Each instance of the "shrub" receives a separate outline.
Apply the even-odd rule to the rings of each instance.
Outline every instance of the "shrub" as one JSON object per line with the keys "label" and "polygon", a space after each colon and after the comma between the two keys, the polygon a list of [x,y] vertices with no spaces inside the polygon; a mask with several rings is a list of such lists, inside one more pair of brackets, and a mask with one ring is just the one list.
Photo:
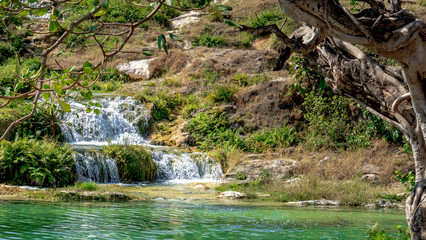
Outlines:
{"label": "shrub", "polygon": [[252,19],[249,25],[254,28],[268,25],[275,24],[276,24],[280,21],[285,19],[286,17],[283,11],[275,11],[273,12],[269,11],[265,11],[261,13],[255,17],[257,18]]}
{"label": "shrub", "polygon": [[224,85],[226,86],[221,85],[216,87],[212,95],[208,97],[214,102],[218,102],[216,103],[223,102],[223,103],[232,102],[234,99],[234,94],[238,92],[238,88],[234,86],[230,85]]}
{"label": "shrub", "polygon": [[306,97],[304,101],[303,106],[306,112],[305,117],[309,125],[306,142],[313,148],[345,148],[350,147],[354,148],[359,147],[364,147],[370,145],[370,140],[369,136],[355,128],[354,115],[351,111],[351,106],[356,107],[353,101],[347,98],[340,96],[327,96],[321,91],[311,91]]}
{"label": "shrub", "polygon": [[116,160],[117,166],[119,170],[121,180],[125,182],[131,182],[150,181],[154,180],[156,169],[155,165],[153,161],[151,153],[142,147],[141,146],[117,145],[109,145],[111,146],[104,147],[103,150],[106,155]]}
{"label": "shrub", "polygon": [[273,151],[279,148],[283,148],[288,147],[296,143],[297,143],[296,132],[293,128],[284,125],[280,128],[275,128],[255,133],[249,137],[246,141],[247,150],[258,153],[262,153],[269,150]]}
{"label": "shrub", "polygon": [[182,95],[181,94],[173,93],[169,93],[164,90],[163,91],[156,95],[151,98],[150,100],[153,104],[152,111],[152,115],[154,119],[154,120],[159,121],[166,119],[171,120],[171,114],[177,107],[182,105],[183,101]]}
{"label": "shrub", "polygon": [[28,185],[48,187],[62,187],[74,183],[75,179],[75,167],[72,152],[67,146],[61,146],[55,142],[51,141],[40,141],[23,139],[12,142],[4,141],[0,142],[0,182],[5,182],[10,184],[23,185]]}
{"label": "shrub", "polygon": [[411,239],[411,235],[408,226],[405,230],[403,229],[402,228],[399,224],[396,228],[398,232],[397,236],[392,236],[388,234],[385,230],[381,229],[379,229],[377,224],[367,231],[367,236],[368,234],[367,240],[409,240]]}
{"label": "shrub", "polygon": [[236,148],[243,149],[245,148],[244,142],[240,135],[240,131],[236,129],[232,129],[231,123],[228,120],[225,112],[220,110],[214,109],[206,113],[202,112],[198,114],[193,118],[188,121],[187,128],[193,137],[195,142],[201,150],[210,150],[214,148],[219,145],[222,147],[227,146],[235,146]]}
{"label": "shrub", "polygon": [[98,189],[98,185],[94,182],[92,181],[88,181],[90,182],[84,182],[78,183],[77,182],[76,187],[83,190],[92,191],[96,191]]}
{"label": "shrub", "polygon": [[259,84],[264,83],[268,81],[268,77],[264,74],[259,74],[251,76],[248,75],[244,73],[237,73],[232,77],[232,81],[236,83],[237,85],[242,87],[246,87]]}

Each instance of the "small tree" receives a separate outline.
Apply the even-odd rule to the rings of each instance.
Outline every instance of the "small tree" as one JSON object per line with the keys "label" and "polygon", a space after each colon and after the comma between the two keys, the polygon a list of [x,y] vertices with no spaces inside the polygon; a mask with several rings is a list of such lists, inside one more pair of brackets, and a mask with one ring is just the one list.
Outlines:
{"label": "small tree", "polygon": [[[27,18],[43,17],[48,19],[48,30],[28,29],[32,34],[36,34],[57,36],[53,42],[40,53],[41,63],[39,67],[23,72],[19,55],[17,53],[17,64],[15,70],[15,80],[7,86],[0,86],[0,108],[5,107],[14,101],[20,99],[32,99],[32,108],[30,113],[12,122],[4,132],[0,134],[0,140],[4,139],[10,130],[35,114],[36,110],[43,105],[50,109],[49,112],[70,112],[70,105],[63,100],[76,90],[85,98],[91,100],[92,94],[89,88],[95,84],[103,74],[106,62],[122,51],[137,29],[166,7],[172,9],[184,11],[193,10],[202,10],[209,7],[211,12],[220,12],[220,8],[209,6],[209,0],[143,0],[139,1],[117,0],[122,7],[127,6],[131,8],[132,12],[142,9],[143,16],[133,22],[124,22],[124,23],[104,21],[102,17],[110,13],[110,0],[47,0],[43,1],[27,0],[0,0],[0,20],[16,16]],[[67,38],[72,37],[91,38],[95,44],[90,48],[97,48],[99,53],[102,57],[96,62],[85,61],[82,65],[68,68],[63,67],[58,57],[64,52],[63,46]],[[168,49],[165,35],[161,34],[157,37],[158,47],[167,53]],[[69,12],[79,8],[79,16],[71,22],[62,21]],[[48,68],[48,61],[56,63],[55,72]],[[176,35],[168,34],[172,40],[180,40]],[[149,56],[154,53],[149,50],[141,52]],[[111,38],[116,39],[112,47],[110,42]],[[87,106],[91,112],[93,104]]]}

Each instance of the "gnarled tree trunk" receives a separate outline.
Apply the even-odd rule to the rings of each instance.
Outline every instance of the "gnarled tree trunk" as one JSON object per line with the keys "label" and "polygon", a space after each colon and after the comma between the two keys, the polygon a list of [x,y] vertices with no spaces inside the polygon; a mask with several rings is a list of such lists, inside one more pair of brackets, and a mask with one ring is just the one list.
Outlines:
{"label": "gnarled tree trunk", "polygon": [[[406,209],[407,222],[410,228],[412,239],[426,239],[426,196],[425,192],[426,182],[425,178],[426,162],[426,85],[425,81],[426,69],[426,25],[411,12],[401,8],[399,0],[389,0],[387,6],[383,1],[367,0],[359,1],[367,3],[369,7],[355,14],[342,7],[337,0],[278,0],[288,16],[307,25],[299,29],[289,37],[282,33],[276,25],[257,28],[241,27],[246,31],[254,33],[273,33],[287,46],[287,51],[294,51],[304,54],[308,63],[325,75],[327,83],[333,88],[334,92],[351,97],[368,110],[401,130],[412,147],[416,170],[416,187],[407,200]],[[400,64],[401,68],[381,66],[356,46],[362,46],[385,57],[394,59]]]}

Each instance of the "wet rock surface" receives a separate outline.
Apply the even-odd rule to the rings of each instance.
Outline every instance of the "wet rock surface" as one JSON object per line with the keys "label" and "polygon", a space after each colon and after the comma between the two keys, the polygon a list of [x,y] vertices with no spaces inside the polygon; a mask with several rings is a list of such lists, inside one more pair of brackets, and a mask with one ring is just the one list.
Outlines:
{"label": "wet rock surface", "polygon": [[89,200],[108,201],[124,201],[133,199],[132,197],[122,193],[114,192],[89,192],[69,191],[65,190],[55,195],[62,200]]}

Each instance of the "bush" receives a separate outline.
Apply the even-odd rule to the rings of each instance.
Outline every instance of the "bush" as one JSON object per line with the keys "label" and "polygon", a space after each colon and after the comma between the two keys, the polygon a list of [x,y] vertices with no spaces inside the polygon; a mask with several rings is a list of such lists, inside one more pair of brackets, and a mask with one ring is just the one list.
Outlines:
{"label": "bush", "polygon": [[238,88],[234,86],[230,85],[224,85],[226,86],[221,85],[216,87],[212,95],[209,96],[209,97],[213,102],[220,103],[220,102],[225,103],[232,102],[234,99],[234,94],[238,92]]}
{"label": "bush", "polygon": [[244,73],[237,73],[232,77],[232,81],[236,83],[237,85],[242,87],[246,87],[259,84],[264,83],[268,81],[268,79],[267,75],[263,74],[259,74],[251,76],[248,75]]}
{"label": "bush", "polygon": [[12,142],[4,141],[0,142],[0,182],[4,182],[17,185],[28,185],[48,187],[61,187],[73,184],[76,178],[75,173],[75,167],[72,152],[67,146],[61,146],[55,142],[51,141],[40,141],[23,139]]}
{"label": "bush", "polygon": [[265,26],[273,24],[278,24],[278,22],[284,20],[286,17],[283,11],[278,10],[278,11],[273,12],[269,11],[265,11],[256,16],[258,17],[256,18],[251,20],[249,26],[254,28],[259,27]]}
{"label": "bush", "polygon": [[98,185],[94,182],[92,181],[87,182],[77,183],[75,186],[80,189],[90,191],[96,191],[98,189]]}
{"label": "bush", "polygon": [[121,180],[124,182],[133,182],[150,181],[154,180],[155,176],[156,168],[154,163],[152,157],[151,153],[140,146],[116,145],[112,145],[103,148],[104,153],[111,158],[115,159],[117,164]]}
{"label": "bush", "polygon": [[381,230],[379,229],[377,224],[367,231],[367,236],[368,234],[367,240],[409,240],[411,239],[411,235],[408,226],[404,231],[401,226],[402,225],[397,226],[396,228],[398,232],[397,236],[392,236],[390,235],[382,229]]}
{"label": "bush", "polygon": [[181,106],[183,102],[183,99],[181,94],[172,93],[168,93],[168,92],[164,90],[150,99],[150,102],[154,103],[153,104],[152,111],[152,115],[154,119],[154,120],[159,121],[166,119],[171,120],[171,115],[173,111],[174,110],[179,106]]}
{"label": "bush", "polygon": [[273,151],[279,148],[283,148],[288,147],[297,143],[296,133],[295,129],[284,125],[280,128],[275,128],[258,132],[250,136],[246,141],[247,150],[258,153],[262,153],[269,150]]}
{"label": "bush", "polygon": [[240,136],[240,131],[236,129],[233,130],[231,124],[228,120],[225,112],[220,110],[214,109],[206,113],[202,112],[196,115],[194,118],[190,119],[187,125],[187,130],[190,132],[194,139],[194,143],[198,145],[201,150],[209,150],[213,149],[217,146],[234,146],[240,149],[244,149],[245,145],[243,140]]}

